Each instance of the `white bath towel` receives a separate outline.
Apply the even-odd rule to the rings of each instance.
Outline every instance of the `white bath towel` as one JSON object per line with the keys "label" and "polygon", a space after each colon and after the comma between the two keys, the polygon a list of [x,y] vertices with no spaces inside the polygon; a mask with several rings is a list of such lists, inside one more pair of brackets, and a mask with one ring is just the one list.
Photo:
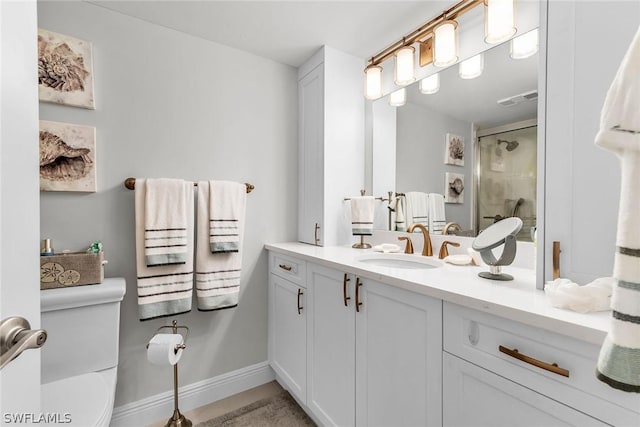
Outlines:
{"label": "white bath towel", "polygon": [[388,207],[395,215],[393,226],[393,231],[406,231],[406,225],[407,227],[405,216],[405,200],[404,196],[396,196],[391,202]]}
{"label": "white bath towel", "polygon": [[375,204],[375,198],[372,196],[351,197],[351,216],[352,234],[357,236],[361,235],[372,236]]}
{"label": "white bath towel", "polygon": [[[407,226],[417,223],[421,224],[428,228],[429,226],[429,210],[428,197],[427,193],[419,192],[407,192],[405,195],[406,202],[405,209],[406,207],[405,213]],[[419,230],[415,231],[419,233]]]}
{"label": "white bath towel", "polygon": [[639,28],[607,94],[601,115],[600,129],[596,137],[596,144],[617,154],[621,162],[621,188],[613,275],[615,279],[612,295],[612,317],[610,330],[601,348],[597,368],[597,378],[613,387],[624,391],[640,393],[640,178],[640,28]]}
{"label": "white bath towel", "polygon": [[[241,208],[234,213],[237,220],[237,252],[227,252],[211,253],[209,227],[211,215],[211,208],[210,197],[215,197],[215,191],[210,191],[210,181],[199,181],[198,186],[197,232],[196,267],[196,293],[198,310],[207,311],[228,308],[237,306],[239,299],[239,293],[241,281],[242,255],[242,237],[244,229],[245,208],[245,200],[238,204]],[[243,195],[246,200],[246,187],[242,184],[237,184],[242,186]]]}
{"label": "white bath towel", "polygon": [[440,194],[434,193],[428,193],[429,219],[429,233],[435,233],[440,234],[446,223],[445,209],[444,196]]}
{"label": "white bath towel", "polygon": [[209,245],[211,253],[223,253],[238,252],[240,245],[240,230],[243,226],[246,198],[246,186],[240,183],[228,181],[209,181]]}
{"label": "white bath towel", "polygon": [[135,192],[136,249],[137,283],[139,318],[143,320],[173,315],[191,311],[193,287],[193,265],[194,235],[193,212],[194,207],[193,198],[193,183],[184,181],[186,200],[185,204],[186,230],[186,258],[183,264],[147,267],[145,249],[145,224],[146,180],[138,178],[136,183]]}
{"label": "white bath towel", "polygon": [[139,181],[137,187],[146,186],[144,205],[144,219],[145,259],[148,267],[178,264],[185,264],[187,257],[187,222],[193,219],[187,216],[188,208],[193,215],[193,187],[192,183],[177,179],[148,179],[141,184]]}

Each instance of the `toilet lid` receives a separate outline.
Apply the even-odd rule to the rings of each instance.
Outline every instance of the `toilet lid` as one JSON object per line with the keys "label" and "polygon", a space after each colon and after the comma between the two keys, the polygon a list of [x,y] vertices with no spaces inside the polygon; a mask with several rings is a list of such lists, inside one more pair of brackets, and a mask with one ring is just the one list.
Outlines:
{"label": "toilet lid", "polygon": [[97,373],[88,373],[63,379],[42,385],[41,390],[41,412],[47,414],[56,414],[58,420],[68,426],[79,426],[83,427],[108,425],[112,404],[112,391],[101,374]]}

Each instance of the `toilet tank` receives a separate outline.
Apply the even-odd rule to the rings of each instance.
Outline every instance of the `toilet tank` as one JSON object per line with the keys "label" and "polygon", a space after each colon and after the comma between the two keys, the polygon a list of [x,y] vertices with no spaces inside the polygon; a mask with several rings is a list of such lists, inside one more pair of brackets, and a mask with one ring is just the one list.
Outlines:
{"label": "toilet tank", "polygon": [[126,290],[125,280],[121,278],[107,278],[100,284],[41,290],[41,327],[47,331],[47,340],[41,351],[41,380],[43,384],[63,378],[116,367],[118,363],[119,331],[120,325],[120,305]]}

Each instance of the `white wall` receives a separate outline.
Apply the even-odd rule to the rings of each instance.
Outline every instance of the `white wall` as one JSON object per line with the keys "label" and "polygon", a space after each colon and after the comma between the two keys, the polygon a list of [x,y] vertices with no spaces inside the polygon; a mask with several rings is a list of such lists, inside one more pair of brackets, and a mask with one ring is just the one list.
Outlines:
{"label": "white wall", "polygon": [[[446,221],[458,222],[466,231],[471,228],[471,207],[473,153],[471,135],[472,124],[414,104],[409,103],[397,108],[396,185],[395,191],[401,192],[416,191],[444,194],[445,186],[445,172],[464,174],[464,203],[460,204],[445,203]],[[444,164],[445,154],[445,138],[447,133],[452,133],[464,137],[465,145],[465,163],[463,167]]]}
{"label": "white wall", "polygon": [[180,385],[186,385],[267,360],[267,254],[262,248],[266,241],[295,240],[297,177],[297,108],[296,69],[263,58],[126,16],[85,2],[47,2],[38,4],[39,27],[91,41],[93,45],[96,110],[40,103],[41,119],[95,126],[97,130],[98,193],[93,194],[41,193],[41,233],[53,240],[55,250],[82,250],[97,238],[103,241],[107,257],[106,275],[126,277],[127,291],[122,308],[119,369],[116,407],[172,388],[172,370],[151,365],[146,361],[145,345],[158,326],[171,323],[172,318],[140,322],[137,316],[134,235],[134,193],[122,187],[125,177],[173,177],[193,180],[222,179],[253,183],[257,188],[248,196],[240,302],[238,307],[218,312],[197,312],[177,316],[178,323],[190,326],[191,335],[180,365]]}

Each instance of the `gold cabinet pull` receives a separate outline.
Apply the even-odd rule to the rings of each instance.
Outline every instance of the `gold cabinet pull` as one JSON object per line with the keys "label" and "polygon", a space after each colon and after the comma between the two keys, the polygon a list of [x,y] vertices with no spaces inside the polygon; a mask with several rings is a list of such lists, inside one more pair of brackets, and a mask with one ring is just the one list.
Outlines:
{"label": "gold cabinet pull", "polygon": [[320,228],[318,223],[315,223],[314,234],[314,241],[316,246],[320,245],[319,244],[319,239],[318,234],[319,228]]}
{"label": "gold cabinet pull", "polygon": [[360,312],[359,308],[362,304],[359,299],[360,294],[359,293],[359,289],[362,284],[359,278],[356,278],[355,291],[355,304],[356,312]]}
{"label": "gold cabinet pull", "polygon": [[552,260],[553,274],[553,278],[554,280],[560,278],[560,242],[558,241],[554,241],[553,243]]}
{"label": "gold cabinet pull", "polygon": [[279,264],[279,266],[280,268],[285,270],[287,271],[291,271],[292,269],[292,267],[285,264]]}
{"label": "gold cabinet pull", "polygon": [[565,377],[569,377],[570,372],[567,369],[561,368],[555,363],[550,364],[545,362],[540,361],[536,359],[523,354],[519,353],[517,349],[510,349],[500,345],[499,347],[499,351],[512,357],[545,370],[546,370]]}
{"label": "gold cabinet pull", "polygon": [[301,304],[301,296],[304,294],[300,288],[298,288],[297,295],[297,311],[299,315],[300,315],[303,308]]}
{"label": "gold cabinet pull", "polygon": [[343,286],[343,298],[345,307],[349,306],[348,305],[347,301],[351,299],[348,295],[347,292],[347,282],[351,281],[350,280],[347,276],[348,276],[347,273],[344,273]]}

